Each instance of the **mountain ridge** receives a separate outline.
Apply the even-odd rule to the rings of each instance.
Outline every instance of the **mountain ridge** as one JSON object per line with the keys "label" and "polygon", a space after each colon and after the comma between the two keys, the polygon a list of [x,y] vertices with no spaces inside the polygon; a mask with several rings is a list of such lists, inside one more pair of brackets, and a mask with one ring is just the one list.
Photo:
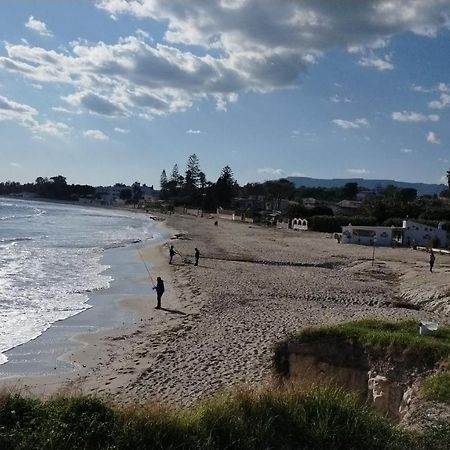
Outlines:
{"label": "mountain ridge", "polygon": [[326,188],[339,187],[343,186],[347,183],[356,182],[358,186],[370,189],[375,189],[379,187],[385,187],[389,185],[393,185],[400,188],[412,188],[417,190],[418,195],[432,195],[440,193],[443,190],[447,188],[447,186],[443,184],[436,184],[413,182],[398,181],[394,180],[382,179],[347,178],[341,178],[325,179],[306,177],[299,177],[291,176],[286,178],[295,184],[296,187],[304,186],[307,187],[322,187]]}

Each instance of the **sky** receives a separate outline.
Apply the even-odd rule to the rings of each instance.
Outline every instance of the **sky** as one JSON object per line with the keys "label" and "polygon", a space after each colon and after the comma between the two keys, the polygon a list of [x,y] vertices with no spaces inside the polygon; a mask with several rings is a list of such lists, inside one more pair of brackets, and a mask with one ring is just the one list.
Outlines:
{"label": "sky", "polygon": [[306,176],[320,178],[378,178],[431,183],[444,182],[450,159],[450,0],[195,0],[1,0],[0,13],[0,181],[33,182],[37,177],[66,176],[68,182],[95,185],[139,182],[158,187],[162,169],[170,173],[175,162],[183,173],[188,156],[195,152],[208,179],[215,181],[224,165],[230,165],[239,184],[289,176]]}

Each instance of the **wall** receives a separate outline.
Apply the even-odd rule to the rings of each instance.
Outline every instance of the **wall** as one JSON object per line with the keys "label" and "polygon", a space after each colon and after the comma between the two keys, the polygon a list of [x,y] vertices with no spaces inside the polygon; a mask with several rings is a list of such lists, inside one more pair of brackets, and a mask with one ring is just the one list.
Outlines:
{"label": "wall", "polygon": [[437,236],[440,242],[440,247],[444,247],[448,246],[448,242],[447,231],[426,225],[421,224],[408,220],[403,221],[404,233],[404,239],[403,241],[404,245],[412,245],[427,246],[430,240]]}

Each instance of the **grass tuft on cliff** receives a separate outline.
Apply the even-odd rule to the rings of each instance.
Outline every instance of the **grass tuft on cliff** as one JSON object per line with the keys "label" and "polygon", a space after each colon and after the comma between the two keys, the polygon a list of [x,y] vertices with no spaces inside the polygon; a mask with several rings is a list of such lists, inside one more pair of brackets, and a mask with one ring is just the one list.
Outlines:
{"label": "grass tuft on cliff", "polygon": [[423,391],[425,399],[450,404],[450,371],[447,371],[435,374],[425,379],[423,383]]}
{"label": "grass tuft on cliff", "polygon": [[3,394],[0,398],[0,448],[7,450],[99,449],[131,450],[146,449],[210,450],[217,449],[351,449],[418,449],[426,445],[426,436],[403,431],[369,410],[352,396],[336,389],[321,389],[306,394],[294,389],[282,390],[267,388],[263,390],[241,390],[228,394],[223,394],[192,408],[181,410],[172,410],[150,405],[142,407],[121,408],[90,397],[60,397],[46,402],[11,394]]}
{"label": "grass tuft on cliff", "polygon": [[282,360],[281,355],[289,343],[336,342],[356,344],[368,350],[383,350],[392,353],[402,353],[409,356],[419,363],[431,366],[444,359],[450,355],[450,328],[441,326],[436,334],[428,336],[419,336],[419,322],[412,320],[392,322],[383,320],[367,319],[331,326],[327,326],[303,330],[300,334],[290,337],[285,341],[279,344],[275,350],[275,368],[278,372],[283,373]]}

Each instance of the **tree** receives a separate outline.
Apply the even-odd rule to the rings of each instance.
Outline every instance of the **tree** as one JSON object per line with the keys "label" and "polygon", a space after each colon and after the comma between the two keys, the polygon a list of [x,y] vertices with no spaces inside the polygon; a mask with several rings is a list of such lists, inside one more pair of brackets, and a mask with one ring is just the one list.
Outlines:
{"label": "tree", "polygon": [[202,190],[205,189],[205,188],[207,184],[206,176],[204,172],[200,171],[199,176],[199,185]]}
{"label": "tree", "polygon": [[358,184],[355,182],[348,182],[343,186],[342,190],[342,194],[345,200],[353,200],[355,199],[358,192]]}
{"label": "tree", "polygon": [[130,189],[124,189],[122,190],[121,190],[119,195],[120,199],[125,200],[131,200],[132,196],[132,190]]}
{"label": "tree", "polygon": [[450,169],[448,169],[446,175],[447,179],[447,183],[450,190]]}
{"label": "tree", "polygon": [[176,185],[177,187],[179,182],[180,176],[178,166],[176,163],[173,167],[171,175],[170,181],[176,183]]}
{"label": "tree", "polygon": [[222,169],[221,174],[218,179],[216,183],[215,188],[216,199],[218,203],[217,206],[223,207],[227,207],[230,205],[237,187],[237,183],[234,179],[233,173],[230,167],[227,165]]}
{"label": "tree", "polygon": [[132,186],[132,198],[134,205],[136,205],[142,197],[142,190],[139,182],[137,181],[135,181]]}
{"label": "tree", "polygon": [[166,172],[164,169],[161,174],[160,180],[160,184],[161,190],[162,190],[166,189],[168,181],[167,177]]}
{"label": "tree", "polygon": [[190,172],[190,182],[194,187],[198,187],[199,183],[200,171],[201,173],[199,159],[195,153],[193,153],[193,154],[189,156],[187,163],[186,176],[185,182],[187,183],[187,173]]}
{"label": "tree", "polygon": [[413,188],[403,188],[398,190],[396,197],[400,202],[402,202],[406,203],[414,201],[417,197],[417,190]]}

